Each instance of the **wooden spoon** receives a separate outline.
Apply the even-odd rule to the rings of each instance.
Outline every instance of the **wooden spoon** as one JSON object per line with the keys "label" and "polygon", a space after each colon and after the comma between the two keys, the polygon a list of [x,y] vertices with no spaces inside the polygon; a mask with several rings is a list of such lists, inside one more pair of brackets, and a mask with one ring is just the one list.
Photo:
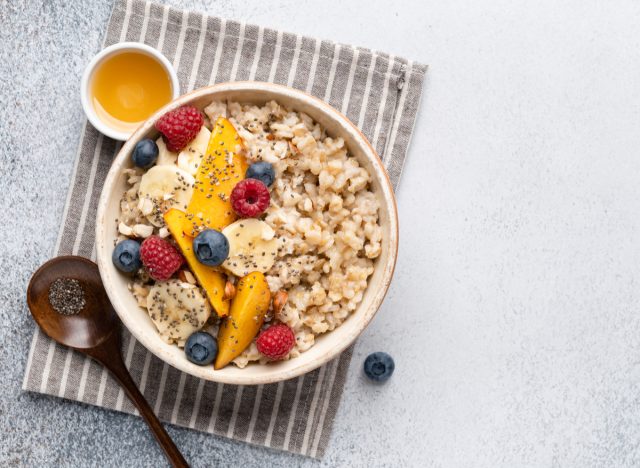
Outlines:
{"label": "wooden spoon", "polygon": [[[35,272],[30,281],[27,292],[27,300],[29,308],[35,320],[44,333],[57,342],[88,355],[106,367],[121,385],[144,419],[172,465],[176,467],[188,467],[187,463],[174,443],[133,381],[121,357],[120,334],[121,323],[109,301],[96,264],[84,258],[75,256],[61,256],[48,261]],[[51,284],[59,278],[70,278],[78,280],[84,292],[85,305],[76,315],[64,315],[54,310],[49,300],[49,289]]]}

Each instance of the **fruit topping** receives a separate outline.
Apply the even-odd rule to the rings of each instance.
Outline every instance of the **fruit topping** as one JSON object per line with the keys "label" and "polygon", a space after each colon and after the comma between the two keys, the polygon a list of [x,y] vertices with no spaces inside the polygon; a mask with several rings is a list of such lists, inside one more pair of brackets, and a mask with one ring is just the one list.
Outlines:
{"label": "fruit topping", "polygon": [[279,360],[285,358],[293,347],[295,343],[295,336],[290,327],[282,323],[277,323],[264,330],[258,337],[256,341],[257,348],[260,353],[272,360]]}
{"label": "fruit topping", "polygon": [[393,373],[395,368],[395,364],[393,358],[388,354],[384,352],[375,352],[366,357],[364,364],[364,371],[366,376],[370,379],[377,382],[383,382],[389,379]]}
{"label": "fruit topping", "polygon": [[260,180],[265,186],[270,187],[273,183],[275,179],[275,172],[273,166],[269,162],[261,161],[250,165],[252,166],[247,169],[245,177],[248,178]]}
{"label": "fruit topping", "polygon": [[174,152],[169,151],[162,137],[161,137],[156,140],[156,143],[159,149],[159,153],[158,158],[155,165],[176,165],[177,161],[178,154]]}
{"label": "fruit topping", "polygon": [[222,232],[229,241],[229,251],[227,259],[223,262],[222,266],[234,275],[241,277],[246,275],[253,271],[258,271],[262,273],[269,271],[275,262],[278,249],[278,242],[275,236],[275,231],[265,222],[257,219],[250,218],[238,220],[226,227]]}
{"label": "fruit topping", "polygon": [[165,340],[183,345],[189,336],[203,327],[211,314],[211,308],[207,300],[196,286],[176,279],[155,283],[151,288],[147,297],[147,307],[149,316],[156,326],[160,334]]}
{"label": "fruit topping", "polygon": [[177,164],[179,168],[195,176],[198,170],[200,163],[206,152],[211,133],[204,125],[196,136],[179,154],[177,160]]}
{"label": "fruit topping", "polygon": [[165,239],[158,236],[150,236],[144,240],[140,247],[140,256],[143,264],[152,278],[158,281],[166,281],[181,267],[184,262],[184,258],[175,246]]}
{"label": "fruit topping", "polygon": [[184,212],[176,209],[171,209],[165,213],[164,219],[171,234],[187,261],[190,268],[200,285],[205,291],[210,303],[215,310],[218,316],[226,316],[229,312],[230,302],[224,298],[224,291],[226,278],[224,274],[204,265],[198,261],[193,251],[193,238],[184,234],[183,230]]}
{"label": "fruit topping", "polygon": [[196,137],[204,123],[204,119],[202,114],[199,110],[192,106],[184,106],[164,114],[156,123],[155,127],[161,133],[169,151],[176,152],[182,151],[188,144],[192,140]]}
{"label": "fruit topping", "polygon": [[159,153],[158,145],[152,139],[141,139],[135,146],[132,155],[133,164],[138,167],[146,169],[152,166],[157,160]]}
{"label": "fruit topping", "polygon": [[159,227],[163,225],[163,213],[174,206],[181,209],[189,203],[193,193],[194,178],[188,173],[174,166],[168,165],[156,165],[142,175],[138,189],[139,207],[141,211],[153,225]]}
{"label": "fruit topping", "polygon": [[219,351],[213,368],[219,369],[225,366],[243,352],[251,343],[262,326],[265,315],[269,307],[271,297],[268,284],[263,274],[259,272],[253,272],[238,281],[236,294],[232,302],[229,316],[222,322],[218,334],[218,341]]}
{"label": "fruit topping", "polygon": [[116,244],[112,254],[112,260],[115,267],[122,272],[127,273],[133,273],[140,269],[142,265],[140,254],[140,244],[134,240],[126,239]]}
{"label": "fruit topping", "polygon": [[265,184],[259,180],[255,179],[245,179],[237,183],[231,193],[231,203],[234,210],[241,218],[252,218],[260,216],[269,206],[270,200],[269,190]]}
{"label": "fruit topping", "polygon": [[187,359],[192,363],[203,366],[212,363],[217,355],[218,349],[217,341],[208,333],[201,331],[199,331],[192,334],[187,340],[184,348]]}
{"label": "fruit topping", "polygon": [[203,264],[209,266],[217,266],[223,263],[229,253],[229,243],[226,237],[219,231],[212,229],[206,229],[199,234],[193,241],[193,250],[198,261]]}
{"label": "fruit topping", "polygon": [[230,202],[230,194],[236,183],[242,179],[247,167],[243,152],[242,140],[233,125],[226,118],[218,118],[212,131],[205,155],[198,166],[198,171],[195,177],[195,188],[191,199],[187,206],[183,229],[185,234],[194,238],[202,229],[209,228],[220,230],[237,219]]}

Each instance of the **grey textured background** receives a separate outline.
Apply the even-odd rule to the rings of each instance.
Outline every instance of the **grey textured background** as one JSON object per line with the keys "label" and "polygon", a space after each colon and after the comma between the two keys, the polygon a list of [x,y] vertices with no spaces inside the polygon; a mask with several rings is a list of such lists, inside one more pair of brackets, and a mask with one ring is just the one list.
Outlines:
{"label": "grey textured background", "polygon": [[[273,466],[634,466],[640,465],[640,293],[639,201],[640,149],[640,4],[622,0],[612,5],[597,1],[496,1],[478,2],[409,0],[403,4],[368,0],[170,1],[174,4],[261,24],[392,52],[430,65],[421,114],[399,192],[401,248],[396,277],[384,307],[358,343],[327,457],[322,463],[247,446],[187,430],[168,429],[194,465]],[[33,326],[24,305],[24,292],[30,273],[49,256],[54,244],[82,119],[78,90],[81,70],[98,47],[111,2],[88,1],[0,2],[0,210],[5,216],[0,233],[0,464],[55,466],[156,466],[164,461],[138,418],[19,391]],[[369,386],[358,370],[365,355],[381,348],[396,356],[397,371],[384,387]]]}

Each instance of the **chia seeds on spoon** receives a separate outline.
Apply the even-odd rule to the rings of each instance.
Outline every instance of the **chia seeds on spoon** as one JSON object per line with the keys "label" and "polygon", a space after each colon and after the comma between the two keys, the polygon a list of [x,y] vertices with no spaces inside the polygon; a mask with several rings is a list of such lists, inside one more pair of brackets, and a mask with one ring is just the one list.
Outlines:
{"label": "chia seeds on spoon", "polygon": [[63,315],[73,315],[77,314],[83,309],[86,304],[85,294],[81,284],[78,280],[70,278],[59,278],[52,283],[49,288],[49,292],[48,296],[49,302],[55,311]]}

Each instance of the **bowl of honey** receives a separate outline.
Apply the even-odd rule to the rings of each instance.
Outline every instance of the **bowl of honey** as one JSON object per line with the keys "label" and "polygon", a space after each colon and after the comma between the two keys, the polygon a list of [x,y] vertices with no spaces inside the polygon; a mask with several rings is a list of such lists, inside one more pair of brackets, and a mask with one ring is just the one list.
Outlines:
{"label": "bowl of honey", "polygon": [[87,66],[83,75],[81,85],[81,101],[88,119],[98,131],[116,140],[127,140],[132,133],[155,112],[179,96],[180,90],[177,74],[168,59],[157,50],[142,43],[124,42],[107,47],[95,56]]}

